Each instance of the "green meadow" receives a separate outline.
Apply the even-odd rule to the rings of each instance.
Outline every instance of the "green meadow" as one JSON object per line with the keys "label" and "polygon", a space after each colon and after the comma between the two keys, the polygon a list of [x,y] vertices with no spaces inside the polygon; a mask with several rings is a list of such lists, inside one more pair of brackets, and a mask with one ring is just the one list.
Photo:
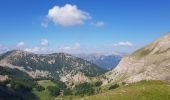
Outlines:
{"label": "green meadow", "polygon": [[47,88],[49,86],[55,86],[55,84],[50,80],[40,80],[42,81],[38,81],[38,84],[44,87],[46,89],[42,91],[37,91],[34,87],[33,92],[37,97],[39,97],[40,100],[53,100],[54,98],[55,97],[51,96]]}
{"label": "green meadow", "polygon": [[[149,80],[151,81],[143,81],[136,83],[131,84],[124,86],[122,86],[118,88],[111,90],[104,91],[103,93],[97,94],[96,95],[80,97],[76,96],[71,96],[63,97],[62,100],[170,100],[170,83],[168,82],[159,81],[155,81]],[[58,99],[56,97],[56,100],[61,100],[61,96],[60,99],[58,97]]]}

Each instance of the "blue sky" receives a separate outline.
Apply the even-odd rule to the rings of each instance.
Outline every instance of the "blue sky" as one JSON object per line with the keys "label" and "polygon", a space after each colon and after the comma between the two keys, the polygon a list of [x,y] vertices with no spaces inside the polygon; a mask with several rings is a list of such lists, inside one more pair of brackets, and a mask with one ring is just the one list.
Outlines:
{"label": "blue sky", "polygon": [[170,0],[1,0],[0,3],[0,41],[0,51],[3,52],[7,50],[16,49],[21,49],[32,52],[39,53],[61,52],[76,53],[97,53],[99,52],[103,53],[126,52],[131,52],[138,48],[151,42],[167,32],[170,31]]}

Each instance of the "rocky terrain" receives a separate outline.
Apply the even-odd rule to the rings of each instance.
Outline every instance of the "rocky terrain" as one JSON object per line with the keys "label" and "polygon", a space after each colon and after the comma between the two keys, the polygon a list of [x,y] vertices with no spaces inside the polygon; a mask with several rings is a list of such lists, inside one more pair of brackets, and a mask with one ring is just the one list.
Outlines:
{"label": "rocky terrain", "polygon": [[72,100],[72,99],[79,100],[91,100],[95,100],[102,99],[100,100],[114,99],[123,100],[127,99],[129,100],[134,99],[147,100],[161,98],[157,100],[169,100],[169,87],[170,75],[170,33],[168,33],[159,39],[129,55],[125,56],[115,68],[108,72],[94,64],[90,61],[87,61],[77,57],[67,54],[63,53],[45,54],[47,55],[40,54],[36,54],[28,52],[16,50],[11,51],[5,53],[0,56],[0,99],[5,100],[10,100],[14,98],[24,100],[45,100],[51,100],[55,99]]}
{"label": "rocky terrain", "polygon": [[[35,54],[28,52],[16,50],[13,51],[10,51],[1,55],[0,58],[0,66],[4,67],[5,68],[15,69],[16,70],[24,73],[28,75],[29,77],[34,78],[53,78],[58,79],[64,82],[71,81],[79,82],[88,81],[88,76],[95,76],[103,74],[106,71],[92,63],[76,57],[72,56],[68,54],[60,53],[49,54],[45,55],[39,54]],[[24,75],[19,75],[22,76]]]}
{"label": "rocky terrain", "polygon": [[146,46],[123,58],[120,62],[116,68],[109,72],[104,75],[105,79],[103,80],[105,84],[115,82],[124,82],[131,83],[143,80],[163,80],[170,81],[170,41],[170,33],[167,33],[167,34],[163,36],[157,40]]}

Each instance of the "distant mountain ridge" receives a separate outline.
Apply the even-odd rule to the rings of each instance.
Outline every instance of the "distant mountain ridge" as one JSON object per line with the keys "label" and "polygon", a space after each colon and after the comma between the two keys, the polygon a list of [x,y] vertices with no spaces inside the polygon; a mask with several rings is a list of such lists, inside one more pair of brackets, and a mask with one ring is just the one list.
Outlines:
{"label": "distant mountain ridge", "polygon": [[0,56],[0,66],[2,66],[7,68],[16,69],[20,71],[25,72],[29,76],[33,78],[56,78],[60,80],[65,82],[68,81],[88,81],[88,76],[96,76],[105,73],[105,70],[90,62],[74,56],[68,54],[62,53],[56,53],[43,55],[41,54],[36,54],[28,52],[18,50],[14,50],[5,53]]}
{"label": "distant mountain ridge", "polygon": [[102,68],[107,69],[105,70],[110,70],[118,65],[118,64],[124,55],[123,53],[123,55],[117,54],[107,54],[109,55],[101,54],[80,54],[78,55],[74,55],[76,56],[88,61],[89,61],[97,65]]}

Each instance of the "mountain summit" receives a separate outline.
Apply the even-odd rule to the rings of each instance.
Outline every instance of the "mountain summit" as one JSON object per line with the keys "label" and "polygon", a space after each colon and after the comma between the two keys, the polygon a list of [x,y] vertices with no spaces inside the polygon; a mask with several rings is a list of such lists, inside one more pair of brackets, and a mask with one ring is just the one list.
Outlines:
{"label": "mountain summit", "polygon": [[168,33],[157,40],[146,46],[123,58],[120,62],[116,68],[106,74],[106,76],[105,83],[114,82],[125,82],[129,83],[136,82],[142,80],[165,80],[170,81],[170,41],[170,32]]}
{"label": "mountain summit", "polygon": [[27,75],[28,76],[32,78],[53,78],[58,79],[64,82],[69,81],[75,81],[77,82],[82,81],[86,81],[88,80],[87,76],[96,76],[101,74],[105,72],[106,71],[102,69],[96,65],[92,63],[79,58],[68,54],[62,53],[47,54],[47,55],[36,54],[28,52],[16,50],[12,51],[10,51],[1,55],[0,58],[0,66],[3,66],[4,68],[17,69],[18,71],[26,73]]}

